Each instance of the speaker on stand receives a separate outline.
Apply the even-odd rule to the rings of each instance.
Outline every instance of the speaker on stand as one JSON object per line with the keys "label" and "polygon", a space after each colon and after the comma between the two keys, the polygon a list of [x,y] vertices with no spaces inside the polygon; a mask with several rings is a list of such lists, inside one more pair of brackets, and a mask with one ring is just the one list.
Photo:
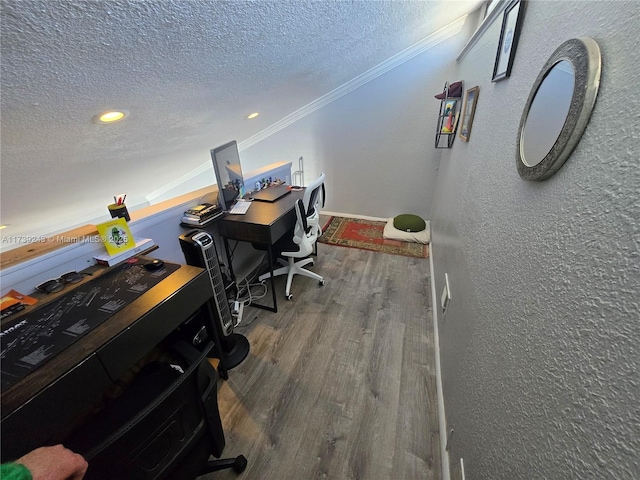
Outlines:
{"label": "speaker on stand", "polygon": [[231,369],[238,365],[245,359],[249,352],[250,346],[248,339],[243,335],[233,332],[235,326],[234,319],[231,313],[227,293],[219,263],[215,242],[209,233],[198,230],[194,230],[179,236],[180,244],[187,264],[203,268],[208,272],[214,295],[212,301],[212,309],[216,318],[214,325],[219,338],[226,368]]}

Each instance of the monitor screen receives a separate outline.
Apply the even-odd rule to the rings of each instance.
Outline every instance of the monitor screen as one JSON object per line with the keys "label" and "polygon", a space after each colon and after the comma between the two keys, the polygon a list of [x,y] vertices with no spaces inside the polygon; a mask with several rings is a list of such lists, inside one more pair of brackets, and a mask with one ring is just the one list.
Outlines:
{"label": "monitor screen", "polygon": [[244,195],[244,182],[237,145],[235,140],[211,150],[211,154],[219,192],[219,203],[223,210],[229,210],[236,198]]}

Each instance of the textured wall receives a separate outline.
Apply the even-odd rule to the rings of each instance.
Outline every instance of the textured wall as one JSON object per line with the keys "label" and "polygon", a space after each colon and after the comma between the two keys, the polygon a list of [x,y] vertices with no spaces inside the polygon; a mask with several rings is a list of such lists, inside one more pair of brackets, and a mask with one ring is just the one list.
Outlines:
{"label": "textured wall", "polygon": [[[497,21],[457,67],[466,87],[480,85],[478,105],[469,144],[459,141],[443,155],[431,219],[437,293],[441,292],[445,271],[449,276],[453,299],[445,319],[439,322],[447,427],[455,429],[450,451],[453,463],[464,457],[467,479],[623,479],[640,478],[640,378],[638,374],[640,333],[640,212],[638,159],[640,155],[640,96],[636,87],[640,72],[637,43],[640,32],[640,2],[532,2],[528,6],[511,78],[494,84],[490,82],[500,26]],[[518,124],[528,93],[543,63],[564,40],[581,36],[593,37],[601,48],[603,63],[600,93],[590,122],[577,149],[556,175],[541,183],[523,182],[516,172],[514,156]]]}

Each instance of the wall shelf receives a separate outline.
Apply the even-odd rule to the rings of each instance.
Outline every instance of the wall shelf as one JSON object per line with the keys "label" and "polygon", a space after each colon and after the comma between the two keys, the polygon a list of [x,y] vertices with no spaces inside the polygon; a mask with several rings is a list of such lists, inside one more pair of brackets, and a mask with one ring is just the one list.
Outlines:
{"label": "wall shelf", "polygon": [[449,97],[449,83],[446,82],[443,90],[445,97],[441,99],[436,130],[435,144],[435,148],[451,148],[454,142],[456,134],[460,112],[462,108],[462,97]]}

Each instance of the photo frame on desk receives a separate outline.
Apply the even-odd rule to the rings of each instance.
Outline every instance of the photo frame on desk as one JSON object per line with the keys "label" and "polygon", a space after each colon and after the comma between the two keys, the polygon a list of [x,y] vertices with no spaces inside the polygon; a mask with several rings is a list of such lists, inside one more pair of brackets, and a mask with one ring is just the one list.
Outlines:
{"label": "photo frame on desk", "polygon": [[492,77],[492,82],[496,82],[505,79],[511,75],[511,73],[523,20],[526,4],[526,0],[513,0],[504,11],[501,29]]}

